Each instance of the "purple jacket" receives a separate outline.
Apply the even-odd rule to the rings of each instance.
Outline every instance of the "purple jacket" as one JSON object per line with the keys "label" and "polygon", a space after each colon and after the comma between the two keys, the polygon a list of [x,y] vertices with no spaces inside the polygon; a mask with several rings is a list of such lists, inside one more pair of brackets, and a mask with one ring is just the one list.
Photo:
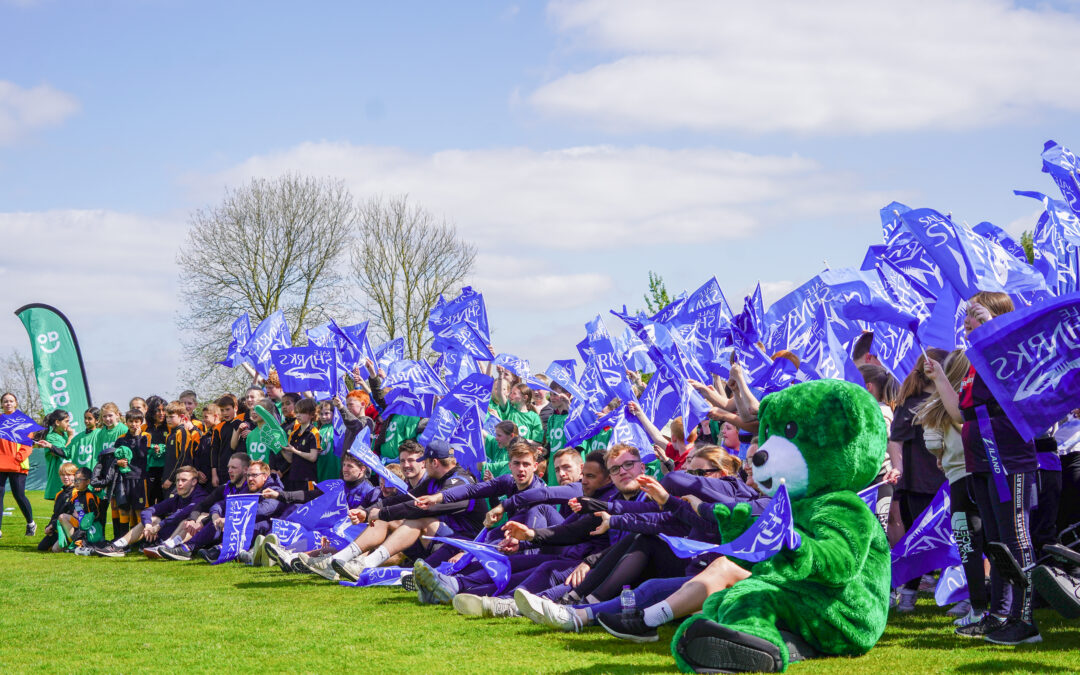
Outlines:
{"label": "purple jacket", "polygon": [[206,497],[207,493],[203,487],[197,484],[187,497],[182,497],[175,493],[171,496],[153,506],[143,510],[140,514],[140,519],[143,525],[150,525],[154,516],[162,520],[161,531],[170,533],[174,529],[195,510],[198,503]]}
{"label": "purple jacket", "polygon": [[448,488],[442,491],[444,503],[456,502],[470,499],[513,496],[544,485],[543,481],[535,476],[526,490],[519,490],[515,481],[511,475],[501,475],[490,480],[477,483],[467,483]]}

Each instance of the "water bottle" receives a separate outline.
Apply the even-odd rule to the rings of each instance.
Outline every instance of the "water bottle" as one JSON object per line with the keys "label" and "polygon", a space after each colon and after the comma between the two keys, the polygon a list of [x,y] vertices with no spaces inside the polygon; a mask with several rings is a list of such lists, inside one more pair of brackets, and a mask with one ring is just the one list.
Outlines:
{"label": "water bottle", "polygon": [[621,612],[623,617],[628,617],[634,614],[636,609],[635,604],[635,597],[633,592],[628,585],[624,585],[620,594],[620,598]]}

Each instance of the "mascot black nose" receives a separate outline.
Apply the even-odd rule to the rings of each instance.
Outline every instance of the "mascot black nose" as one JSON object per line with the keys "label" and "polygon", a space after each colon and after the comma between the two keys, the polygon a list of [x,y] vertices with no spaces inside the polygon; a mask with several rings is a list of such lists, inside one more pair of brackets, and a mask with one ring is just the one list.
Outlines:
{"label": "mascot black nose", "polygon": [[764,465],[768,459],[768,452],[764,450],[759,450],[752,456],[752,464],[756,467],[760,467]]}

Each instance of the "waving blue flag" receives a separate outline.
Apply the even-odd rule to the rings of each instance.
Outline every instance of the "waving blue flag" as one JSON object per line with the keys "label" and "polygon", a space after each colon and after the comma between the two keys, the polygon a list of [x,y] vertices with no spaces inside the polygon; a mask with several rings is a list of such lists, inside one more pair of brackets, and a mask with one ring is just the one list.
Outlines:
{"label": "waving blue flag", "polygon": [[764,342],[766,351],[770,354],[786,349],[802,355],[810,339],[812,326],[817,308],[827,295],[828,291],[819,276],[815,276],[770,306],[765,315],[765,322],[768,327],[768,334]]}
{"label": "waving blue flag", "polygon": [[30,435],[45,429],[37,424],[32,418],[21,411],[17,410],[8,415],[0,415],[0,438],[22,445],[32,445],[34,441]]}
{"label": "waving blue flag", "polygon": [[686,538],[677,537],[661,533],[658,536],[665,542],[676,556],[682,559],[694,558],[700,555],[717,552],[720,548],[720,545],[703,542]]}
{"label": "waving blue flag", "polygon": [[233,560],[241,550],[246,550],[250,547],[254,530],[256,513],[260,494],[232,494],[226,496],[225,521],[219,556],[212,564],[219,564]]}
{"label": "waving blue flag", "polygon": [[1080,216],[1080,182],[1078,178],[1080,174],[1080,165],[1072,152],[1052,140],[1048,140],[1044,145],[1044,150],[1041,157],[1043,162],[1042,171],[1049,174],[1058,186],[1065,200],[1075,215]]}
{"label": "waving blue flag", "polygon": [[299,524],[310,531],[314,531],[333,528],[341,519],[347,517],[348,507],[344,490],[344,481],[339,479],[333,479],[320,482],[316,486],[323,494],[298,506],[284,519]]}
{"label": "waving blue flag", "polygon": [[232,323],[231,330],[232,338],[225,359],[216,363],[232,368],[247,360],[243,354],[243,349],[251,337],[252,332],[248,313],[245,312]]}
{"label": "waving blue flag", "polygon": [[679,324],[692,322],[697,311],[709,306],[719,305],[722,313],[728,321],[734,316],[731,309],[716,278],[712,277],[687,297],[685,301],[680,304],[674,318],[660,319],[654,316],[653,320],[670,326]]}
{"label": "waving blue flag", "polygon": [[309,346],[330,347],[335,347],[334,337],[328,325],[325,325],[305,330],[305,334],[308,339]]}
{"label": "waving blue flag", "polygon": [[495,357],[493,362],[495,366],[501,366],[523,379],[528,379],[530,376],[530,370],[529,361],[508,353],[501,353]]}
{"label": "waving blue flag", "polygon": [[556,360],[551,363],[545,373],[549,377],[571,395],[571,399],[583,399],[585,396],[576,383],[576,377],[574,371],[575,362],[572,360]]}
{"label": "waving blue flag", "polygon": [[1001,228],[989,222],[983,221],[974,226],[972,229],[975,233],[997,243],[999,245],[1019,261],[1027,264],[1027,257],[1023,247],[1019,244]]}
{"label": "waving blue flag", "polygon": [[593,320],[586,323],[587,339],[594,352],[594,362],[601,374],[601,384],[610,396],[619,398],[624,402],[636,400],[632,387],[627,377],[625,364],[621,356],[616,350],[609,334],[599,314]]}
{"label": "waving blue flag", "polygon": [[261,322],[240,351],[241,355],[247,357],[251,360],[256,371],[264,377],[268,376],[271,363],[270,350],[288,348],[292,346],[291,335],[282,311],[277,310]]}
{"label": "waving blue flag", "polygon": [[348,326],[342,326],[340,329],[351,341],[356,346],[360,352],[358,363],[364,371],[364,361],[369,358],[373,362],[377,362],[377,358],[368,338],[368,333],[370,322],[365,320],[360,323]]}
{"label": "waving blue flag", "polygon": [[476,475],[480,475],[478,468],[480,464],[487,462],[483,434],[483,413],[479,404],[473,403],[462,414],[449,441],[450,446],[454,449],[458,463],[471,471]]}
{"label": "waving blue flag", "polygon": [[934,570],[960,564],[959,554],[953,538],[951,519],[949,487],[947,482],[942,484],[938,492],[927,509],[922,512],[904,536],[892,549],[892,586],[896,588],[908,581]]}
{"label": "waving blue flag", "polygon": [[676,317],[687,300],[687,295],[684,290],[670,303],[661,309],[648,320],[659,323],[666,324]]}
{"label": "waving blue flag", "polygon": [[731,542],[718,546],[716,552],[745,561],[756,563],[771,557],[785,548],[795,550],[801,546],[801,537],[794,529],[791,506],[786,486],[782,483],[762,513],[744,533]]}
{"label": "waving blue flag", "polygon": [[415,361],[402,359],[393,363],[387,371],[387,376],[383,383],[384,388],[407,387],[412,393],[444,395],[448,391],[429,364],[423,360]]}
{"label": "waving blue flag", "polygon": [[752,381],[766,374],[772,366],[772,360],[769,355],[764,352],[752,338],[743,333],[736,325],[732,325],[731,332],[735,359],[741,364],[745,371],[747,380]]}
{"label": "waving blue flag", "polygon": [[871,511],[876,513],[876,506],[878,499],[878,489],[882,483],[876,483],[856,494],[863,500]]}
{"label": "waving blue flag", "polygon": [[365,356],[361,349],[349,334],[345,331],[331,318],[327,327],[333,339],[333,345],[337,350],[337,356],[343,370],[350,372],[357,367],[361,367],[366,375],[366,369],[364,362]]}
{"label": "waving blue flag", "polygon": [[404,338],[398,337],[380,345],[374,350],[376,364],[379,368],[388,369],[390,365],[400,360],[404,359]]}
{"label": "waving blue flag", "polygon": [[1073,293],[999,316],[977,328],[970,334],[971,346],[967,353],[968,358],[1021,436],[1029,442],[1076,408],[1077,393],[1080,389],[1080,293]]}
{"label": "waving blue flag", "polygon": [[429,417],[433,412],[436,396],[432,394],[417,394],[404,387],[399,387],[390,391],[386,396],[386,407],[382,412],[382,418],[387,418],[392,415],[404,415],[416,417]]}
{"label": "waving blue flag", "polygon": [[441,330],[436,336],[432,344],[432,350],[439,352],[443,352],[454,349],[479,361],[492,361],[494,357],[485,340],[471,323],[464,321],[460,321]]}
{"label": "waving blue flag", "polygon": [[628,369],[646,373],[651,373],[655,371],[655,365],[652,360],[648,358],[648,350],[646,346],[629,328],[625,328],[621,336],[614,340],[616,351],[623,355],[626,365]]}
{"label": "waving blue flag", "polygon": [[1031,266],[1014,258],[998,244],[976,234],[967,226],[955,223],[933,209],[922,208],[910,211],[901,215],[905,229],[912,233],[939,267],[945,277],[963,297],[970,297],[981,291],[995,291],[1013,294],[1025,291],[1049,291],[1045,279]]}
{"label": "waving blue flag", "polygon": [[370,448],[370,429],[365,428],[357,436],[347,451],[384,481],[386,485],[393,487],[403,494],[408,494],[409,486],[403,479],[388,470]]}
{"label": "waving blue flag", "polygon": [[435,440],[449,441],[458,425],[458,419],[454,414],[437,404],[432,414],[424,428],[423,432],[416,439],[418,443],[425,447]]}
{"label": "waving blue flag", "polygon": [[[346,430],[341,413],[335,408],[333,411],[333,451],[336,457],[341,458],[345,452],[344,443],[344,438]],[[346,400],[342,397],[342,401]]]}
{"label": "waving blue flag", "polygon": [[902,225],[901,215],[911,210],[908,206],[894,201],[880,209],[880,217],[882,224],[883,242],[889,243],[893,238]]}
{"label": "waving blue flag", "polygon": [[[920,319],[928,316],[921,317],[895,304],[877,271],[863,271],[846,268],[826,270],[819,275],[821,280],[829,289],[829,302],[835,305],[843,316],[847,318],[872,322],[881,321],[913,331],[917,329]],[[920,303],[917,307],[925,308],[925,304]]]}
{"label": "waving blue flag", "polygon": [[615,413],[612,426],[612,432],[608,443],[609,448],[616,444],[626,444],[639,449],[641,461],[647,463],[656,459],[656,455],[653,449],[653,442],[636,416],[629,412],[627,405],[624,403]]}
{"label": "waving blue flag", "polygon": [[312,534],[305,528],[299,524],[282,519],[271,519],[272,532],[277,538],[280,545],[288,550],[297,551],[309,551],[315,547]]}
{"label": "waving blue flag", "polygon": [[966,576],[961,565],[954,565],[943,570],[934,591],[935,601],[938,606],[947,606],[969,598]]}
{"label": "waving blue flag", "polygon": [[460,322],[470,323],[477,331],[486,345],[491,342],[486,309],[482,294],[476,292],[470,287],[463,287],[458,297],[448,302],[440,296],[440,303],[430,312],[428,324],[430,329],[435,335],[439,335],[443,330]]}
{"label": "waving blue flag", "polygon": [[474,556],[481,564],[485,572],[491,579],[495,586],[496,595],[501,594],[509,583],[511,567],[508,557],[497,550],[496,546],[479,542],[448,537],[435,536],[427,538],[459,549]]}
{"label": "waving blue flag", "polygon": [[794,383],[796,379],[798,369],[793,361],[779,356],[766,371],[749,383],[750,388],[760,391],[762,396],[779,391]]}
{"label": "waving blue flag", "polygon": [[745,298],[742,312],[733,318],[732,323],[752,342],[764,341],[765,322],[760,283],[757,284],[754,294]]}
{"label": "waving blue flag", "polygon": [[456,384],[438,404],[458,416],[464,415],[467,410],[474,405],[479,405],[481,409],[487,409],[491,400],[491,394],[495,379],[483,373],[473,373]]}
{"label": "waving blue flag", "polygon": [[1080,247],[1080,220],[1065,202],[1053,199],[1039,192],[1023,191],[1014,191],[1014,194],[1038,199],[1043,202],[1045,210],[1041,215],[1035,228],[1032,240],[1034,259],[1034,267],[1042,273],[1048,284],[1060,296],[1080,290],[1080,269],[1077,264]]}
{"label": "waving blue flag", "polygon": [[283,389],[289,392],[297,392],[312,391],[317,395],[321,393],[331,396],[336,392],[337,369],[336,349],[317,347],[309,347],[292,348],[271,350],[271,360],[277,372]]}
{"label": "waving blue flag", "polygon": [[670,420],[681,412],[681,388],[666,366],[660,366],[650,379],[640,399],[640,405],[643,411],[657,428],[663,428]]}

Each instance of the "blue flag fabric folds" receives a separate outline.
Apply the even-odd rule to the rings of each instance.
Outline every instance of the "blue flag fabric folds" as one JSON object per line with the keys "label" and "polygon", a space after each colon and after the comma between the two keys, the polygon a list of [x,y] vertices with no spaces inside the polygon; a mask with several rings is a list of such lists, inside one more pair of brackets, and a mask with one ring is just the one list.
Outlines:
{"label": "blue flag fabric folds", "polygon": [[483,414],[480,404],[474,403],[466,409],[459,419],[449,442],[454,451],[459,464],[472,471],[474,475],[480,476],[479,465],[487,461],[483,437],[484,425]]}
{"label": "blue flag fabric folds", "polygon": [[528,379],[531,375],[530,370],[529,361],[508,353],[501,353],[494,358],[494,366],[501,366],[523,379]]}
{"label": "blue flag fabric folds", "polygon": [[412,572],[411,568],[407,568],[398,566],[388,566],[386,567],[366,568],[361,570],[356,581],[340,581],[338,585],[352,587],[385,586],[391,586],[400,585],[402,576]]}
{"label": "blue flag fabric folds", "polygon": [[444,329],[463,321],[471,324],[477,331],[486,345],[491,342],[486,309],[482,294],[476,292],[470,287],[466,286],[462,288],[461,292],[458,297],[450,301],[446,301],[440,296],[439,302],[436,307],[431,310],[428,323],[430,331],[438,336]]}
{"label": "blue flag fabric folds", "polygon": [[759,562],[773,556],[785,548],[795,551],[801,544],[801,537],[794,529],[791,505],[786,486],[782,484],[776,492],[763,512],[744,533],[731,542],[718,546],[715,552],[749,562]]}
{"label": "blue flag fabric folds", "polygon": [[1027,264],[1027,257],[1023,247],[1019,244],[1001,228],[989,222],[983,221],[974,226],[972,229],[975,233],[997,243],[999,245],[1019,261]]}
{"label": "blue flag fabric folds", "polygon": [[445,352],[449,350],[454,350],[467,355],[478,361],[492,361],[494,357],[484,338],[470,322],[460,321],[441,330],[436,336],[432,344],[432,350],[439,352]]}
{"label": "blue flag fabric folds", "polygon": [[953,538],[951,523],[950,499],[948,483],[943,483],[930,505],[919,516],[912,527],[892,549],[892,586],[896,588],[910,580],[937,569],[960,564],[959,554]]}
{"label": "blue flag fabric folds", "polygon": [[398,337],[390,340],[376,347],[374,351],[376,364],[378,368],[389,369],[390,365],[404,358],[404,338]]}
{"label": "blue flag fabric folds", "polygon": [[883,483],[876,483],[857,493],[860,498],[867,504],[871,511],[876,513],[876,506],[878,499],[878,492],[879,486]]}
{"label": "blue flag fabric folds", "polygon": [[769,354],[785,349],[790,350],[802,356],[811,337],[812,326],[817,308],[827,296],[828,290],[819,277],[815,276],[770,306],[765,315],[765,322],[768,327],[768,334],[763,342]]}
{"label": "blue flag fabric folds", "polygon": [[481,564],[485,572],[489,576],[496,587],[495,591],[496,595],[501,594],[509,583],[511,566],[507,556],[499,552],[494,545],[448,537],[435,536],[428,538],[432,541],[437,541],[454,547],[474,556]]}
{"label": "blue flag fabric folds", "polygon": [[246,311],[232,323],[231,330],[232,338],[225,359],[216,363],[232,368],[238,366],[247,359],[243,354],[243,349],[251,337],[252,331],[248,314]]}
{"label": "blue flag fabric folds", "polygon": [[981,291],[995,291],[1013,294],[1026,291],[1049,291],[1045,279],[1031,266],[1016,259],[996,243],[976,234],[967,226],[955,223],[933,209],[921,208],[900,215],[906,230],[911,232],[938,266],[945,277],[964,298],[970,297]]}
{"label": "blue flag fabric folds", "polygon": [[383,382],[384,388],[407,387],[412,393],[444,395],[449,391],[445,385],[438,377],[429,363],[424,360],[415,361],[402,359],[392,364],[387,371],[387,376]]}
{"label": "blue flag fabric folds", "polygon": [[45,429],[37,424],[32,418],[21,411],[17,410],[10,415],[0,415],[0,438],[14,442],[21,445],[32,445],[34,441],[30,435]]}
{"label": "blue flag fabric folds", "polygon": [[627,404],[625,402],[615,413],[612,426],[612,431],[608,446],[609,448],[616,444],[626,444],[639,449],[641,461],[647,464],[657,458],[653,447],[653,442],[635,415],[629,412]]}
{"label": "blue flag fabric folds", "polygon": [[317,395],[333,396],[336,391],[337,373],[336,349],[314,346],[292,348],[271,350],[271,359],[279,377],[283,390],[290,392],[298,392],[311,391]]}
{"label": "blue flag fabric folds", "polygon": [[307,551],[315,548],[309,532],[299,524],[283,519],[271,519],[272,532],[277,538],[280,545],[288,550],[297,551]]}
{"label": "blue flag fabric folds", "polygon": [[250,548],[255,524],[255,518],[260,494],[233,494],[226,496],[225,520],[219,557],[212,564],[219,564],[234,560],[239,552]]}
{"label": "blue flag fabric folds", "polygon": [[1048,284],[1060,296],[1080,290],[1080,220],[1065,202],[1053,199],[1039,192],[1025,191],[1014,191],[1014,194],[1038,199],[1043,202],[1045,210],[1037,222],[1032,239],[1034,258],[1034,267],[1042,273]]}
{"label": "blue flag fabric folds", "polygon": [[693,558],[704,554],[717,552],[721,545],[712,544],[691,539],[673,536],[661,533],[659,536],[669,547],[676,556],[683,559]]}
{"label": "blue flag fabric folds", "polygon": [[947,568],[941,573],[934,594],[937,606],[946,606],[969,598],[967,582],[962,566],[955,565]]}
{"label": "blue flag fabric folds", "polygon": [[601,385],[610,396],[619,398],[624,402],[636,400],[632,387],[627,377],[626,370],[621,354],[617,352],[601,316],[597,315],[593,320],[586,323],[587,339],[593,350],[593,357],[592,361],[599,370],[601,377]]}
{"label": "blue flag fabric folds", "polygon": [[264,377],[268,376],[271,363],[270,350],[275,349],[282,349],[292,347],[291,335],[282,311],[278,310],[263,320],[254,331],[249,339],[240,351],[241,355],[249,358],[257,372]]}
{"label": "blue flag fabric folds", "polygon": [[1052,140],[1048,140],[1045,144],[1042,156],[1042,171],[1049,174],[1058,186],[1065,200],[1075,215],[1080,216],[1080,182],[1078,178],[1080,174],[1080,165],[1072,152]]}
{"label": "blue flag fabric folds", "polygon": [[1023,439],[1030,441],[1068,414],[1076,405],[1076,392],[1080,391],[1080,293],[1073,293],[999,316],[977,328],[970,334],[971,346],[966,355]]}
{"label": "blue flag fabric folds", "polygon": [[435,440],[449,441],[458,425],[458,419],[454,414],[437,404],[424,429],[416,439],[419,444],[425,447]]}
{"label": "blue flag fabric folds", "polygon": [[357,436],[348,450],[349,453],[355,457],[383,480],[386,485],[393,487],[403,494],[407,494],[409,490],[408,484],[401,478],[388,470],[370,448],[370,430],[366,427]]}
{"label": "blue flag fabric folds", "polygon": [[444,408],[458,416],[462,416],[471,406],[478,405],[483,409],[487,409],[491,399],[491,393],[494,383],[494,377],[481,373],[474,373],[458,382],[439,403],[439,406]]}
{"label": "blue flag fabric folds", "polygon": [[382,412],[382,418],[387,418],[392,415],[404,415],[418,417],[430,417],[434,408],[436,396],[432,394],[416,394],[403,387],[399,387],[390,391],[386,396],[386,407]]}

